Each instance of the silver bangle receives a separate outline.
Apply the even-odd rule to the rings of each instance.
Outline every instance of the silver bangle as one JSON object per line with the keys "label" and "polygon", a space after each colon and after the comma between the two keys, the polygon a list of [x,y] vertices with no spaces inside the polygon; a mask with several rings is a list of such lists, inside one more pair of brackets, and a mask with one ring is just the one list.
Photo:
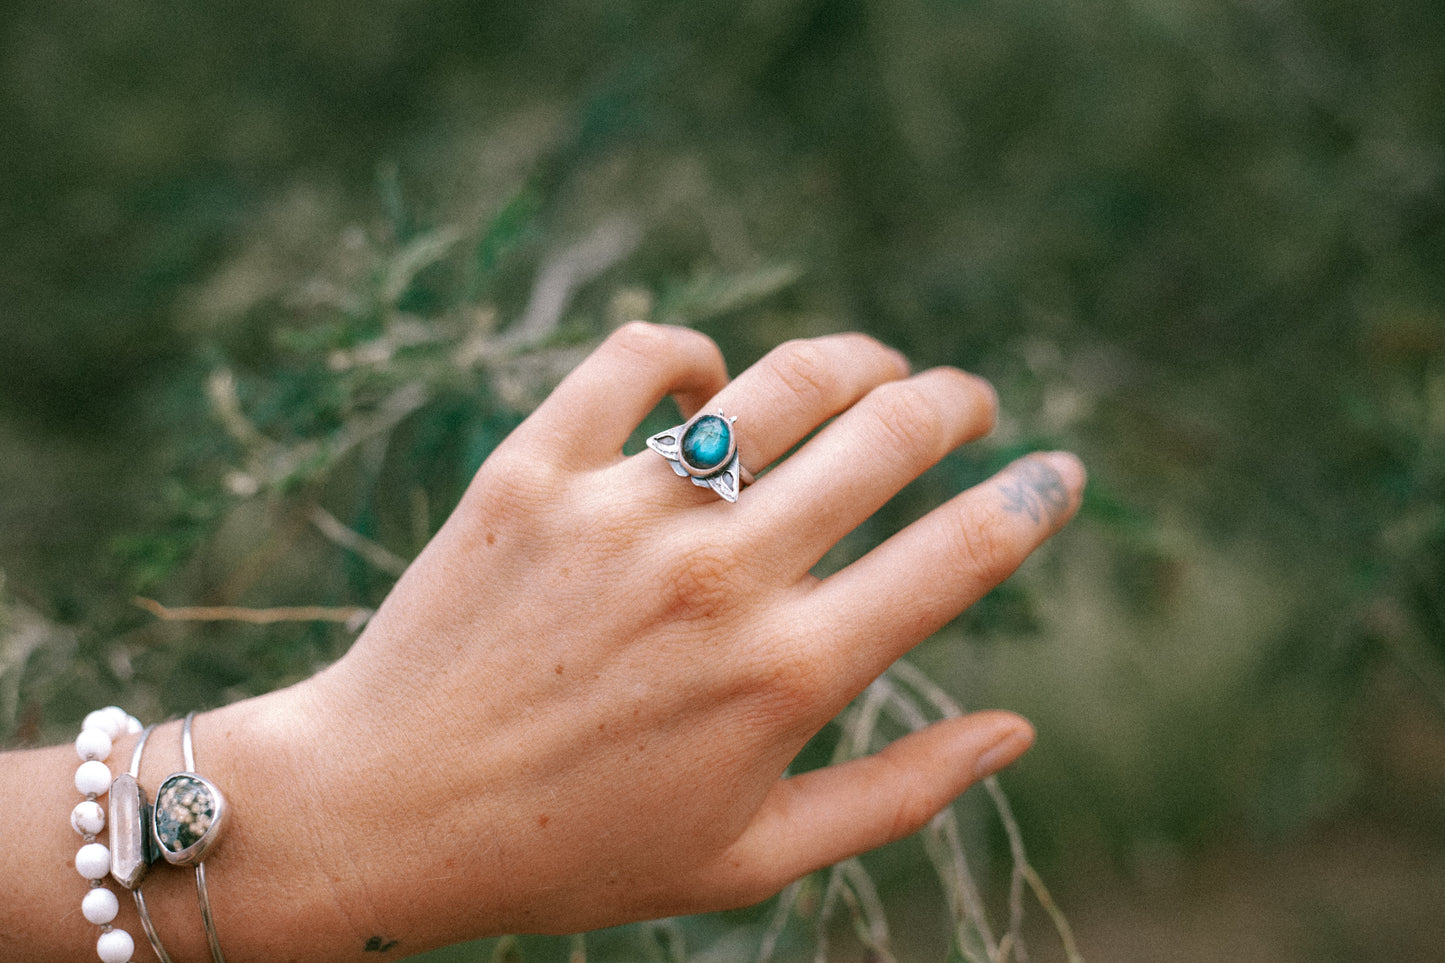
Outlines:
{"label": "silver bangle", "polygon": [[227,803],[219,788],[196,772],[192,738],[192,721],[195,713],[191,712],[185,718],[182,730],[183,771],[168,776],[160,785],[152,812],[152,834],[163,858],[171,864],[195,867],[197,894],[203,926],[214,963],[225,963],[212,917],[203,861],[222,835],[228,812]]}

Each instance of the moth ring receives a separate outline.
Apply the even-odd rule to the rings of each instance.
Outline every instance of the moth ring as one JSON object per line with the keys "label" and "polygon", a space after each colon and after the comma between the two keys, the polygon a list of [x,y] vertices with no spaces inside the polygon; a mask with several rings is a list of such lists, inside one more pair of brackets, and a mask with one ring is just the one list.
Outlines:
{"label": "moth ring", "polygon": [[753,480],[751,474],[741,467],[737,451],[736,434],[733,425],[737,417],[726,417],[720,409],[716,414],[701,412],[684,423],[654,435],[647,440],[647,446],[664,457],[677,475],[689,479],[696,486],[711,489],[728,502],[736,502],[740,489]]}

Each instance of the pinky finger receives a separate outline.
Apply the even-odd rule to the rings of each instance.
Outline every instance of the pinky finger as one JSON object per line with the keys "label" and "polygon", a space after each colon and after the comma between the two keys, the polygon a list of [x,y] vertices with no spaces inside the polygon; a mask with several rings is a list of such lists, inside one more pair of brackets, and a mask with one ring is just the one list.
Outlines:
{"label": "pinky finger", "polygon": [[1035,733],[1027,721],[1011,712],[989,711],[941,721],[897,740],[876,754],[777,782],[748,829],[729,852],[739,904],[761,900],[808,873],[917,832],[969,786],[1012,763],[1031,746]]}

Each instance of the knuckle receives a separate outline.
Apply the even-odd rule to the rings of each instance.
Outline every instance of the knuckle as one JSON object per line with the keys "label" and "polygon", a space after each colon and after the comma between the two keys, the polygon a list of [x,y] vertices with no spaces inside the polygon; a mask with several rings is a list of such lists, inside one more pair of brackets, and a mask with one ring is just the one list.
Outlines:
{"label": "knuckle", "polygon": [[834,697],[833,690],[836,684],[829,669],[802,647],[793,644],[781,647],[782,651],[770,651],[765,658],[759,660],[759,687],[766,714],[781,725],[793,725],[801,718],[811,718],[817,715],[821,706],[831,703]]}
{"label": "knuckle", "polygon": [[981,583],[992,584],[1003,579],[1017,566],[1012,541],[1009,537],[1007,524],[995,510],[975,510],[956,513],[951,531],[952,539],[952,553],[959,563],[974,573]]}
{"label": "knuckle", "polygon": [[937,801],[929,794],[912,785],[906,785],[900,792],[894,804],[892,819],[888,836],[889,841],[902,839],[915,833],[928,823],[938,810]]}
{"label": "knuckle", "polygon": [[670,577],[665,593],[668,611],[672,617],[684,622],[719,619],[734,604],[744,589],[739,576],[742,561],[737,550],[723,544],[703,544],[686,549],[670,569]]}
{"label": "knuckle", "polygon": [[914,383],[899,382],[884,385],[874,391],[875,414],[880,426],[891,441],[907,450],[922,450],[929,451],[939,448],[945,440],[945,418],[935,399]]}
{"label": "knuckle", "polygon": [[832,394],[836,379],[828,353],[817,341],[798,339],[784,343],[772,352],[768,363],[773,372],[789,392],[801,398],[805,404],[815,405],[826,401]]}
{"label": "knuckle", "polygon": [[607,339],[607,346],[647,361],[653,361],[661,355],[674,353],[706,355],[710,361],[721,364],[721,354],[715,343],[705,335],[692,329],[658,324],[644,321],[630,321],[618,327]]}
{"label": "knuckle", "polygon": [[630,321],[620,326],[609,336],[608,341],[612,344],[623,349],[641,354],[647,354],[668,340],[667,328],[644,321]]}
{"label": "knuckle", "polygon": [[519,525],[526,519],[544,516],[548,506],[555,502],[563,482],[560,471],[545,460],[520,457],[504,445],[489,456],[467,490],[459,507],[459,514],[477,523]]}
{"label": "knuckle", "polygon": [[869,760],[872,769],[869,790],[875,797],[887,802],[881,813],[887,814],[886,831],[886,841],[894,841],[911,835],[926,825],[950,798],[938,792],[929,774],[905,763],[893,754],[898,746],[894,744],[887,747]]}

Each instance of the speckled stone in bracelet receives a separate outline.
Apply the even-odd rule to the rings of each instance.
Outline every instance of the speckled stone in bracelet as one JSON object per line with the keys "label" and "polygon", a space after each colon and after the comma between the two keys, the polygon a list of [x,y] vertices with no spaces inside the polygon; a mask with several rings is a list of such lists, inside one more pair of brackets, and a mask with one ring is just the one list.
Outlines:
{"label": "speckled stone in bracelet", "polygon": [[171,864],[195,867],[197,895],[204,928],[214,963],[225,963],[212,918],[203,860],[221,838],[228,812],[226,800],[219,788],[196,772],[192,735],[193,712],[185,717],[182,729],[183,771],[168,776],[158,788],[151,818],[153,836],[162,857]]}
{"label": "speckled stone in bracelet", "polygon": [[217,788],[207,780],[193,773],[177,773],[168,777],[158,789],[153,818],[155,838],[165,859],[176,865],[196,865],[219,839],[224,800]]}

